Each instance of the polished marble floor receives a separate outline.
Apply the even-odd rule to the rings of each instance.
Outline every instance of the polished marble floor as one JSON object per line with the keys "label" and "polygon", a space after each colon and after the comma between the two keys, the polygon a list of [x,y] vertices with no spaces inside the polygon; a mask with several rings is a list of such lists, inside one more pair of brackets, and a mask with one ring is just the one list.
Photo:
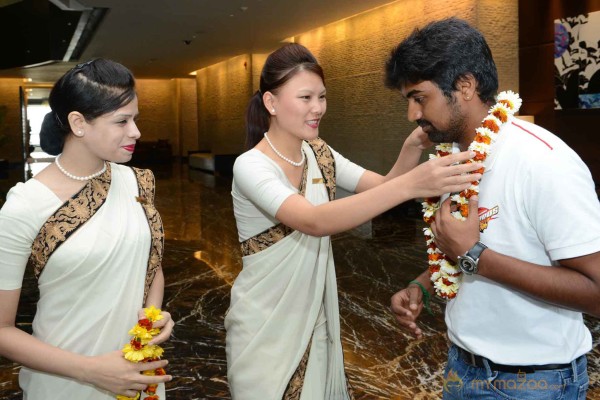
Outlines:
{"label": "polished marble floor", "polygon": [[[229,301],[230,287],[241,267],[230,196],[231,179],[189,170],[180,164],[171,168],[153,168],[157,176],[157,206],[162,216],[166,231],[166,248],[164,264],[166,287],[164,308],[172,313],[176,323],[173,339],[165,345],[166,357],[170,360],[169,371],[176,378],[168,385],[168,398],[173,399],[231,399],[227,388],[223,320]],[[435,305],[435,316],[424,315],[422,321],[425,334],[423,340],[414,340],[398,329],[388,309],[390,296],[422,270],[424,246],[419,218],[410,209],[376,218],[372,223],[334,237],[334,249],[338,276],[343,340],[348,373],[358,399],[440,399],[447,343],[441,306]],[[585,318],[593,333],[594,349],[589,356],[591,387],[587,398],[600,400],[600,320]],[[21,399],[17,383],[18,365],[0,358],[0,400]],[[36,296],[32,278],[28,276],[25,283],[22,304],[19,311],[18,325],[28,331],[35,308]]]}

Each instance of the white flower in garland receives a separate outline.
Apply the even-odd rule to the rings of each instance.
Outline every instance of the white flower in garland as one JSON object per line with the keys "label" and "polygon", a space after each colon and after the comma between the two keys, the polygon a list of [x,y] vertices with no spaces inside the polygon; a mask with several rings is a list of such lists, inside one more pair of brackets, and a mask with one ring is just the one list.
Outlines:
{"label": "white flower in garland", "polygon": [[[467,148],[475,152],[475,157],[467,162],[483,162],[489,156],[491,146],[495,141],[502,126],[520,109],[522,101],[518,95],[511,91],[500,92],[497,98],[497,103],[491,107],[481,126],[477,128],[474,141]],[[461,270],[437,248],[433,233],[430,228],[425,228],[424,233],[427,242],[430,278],[433,283],[436,295],[444,299],[450,299],[455,298],[459,290]],[[468,189],[458,194],[451,195],[452,206],[457,210],[451,213],[456,219],[465,220],[469,212],[468,204],[469,198],[479,193],[479,182],[475,181]],[[435,217],[435,212],[440,208],[440,197],[425,198],[423,204],[423,220],[430,225]],[[443,143],[436,145],[436,155],[430,155],[430,158],[444,157],[452,152],[452,143]],[[483,169],[475,172],[483,173]]]}

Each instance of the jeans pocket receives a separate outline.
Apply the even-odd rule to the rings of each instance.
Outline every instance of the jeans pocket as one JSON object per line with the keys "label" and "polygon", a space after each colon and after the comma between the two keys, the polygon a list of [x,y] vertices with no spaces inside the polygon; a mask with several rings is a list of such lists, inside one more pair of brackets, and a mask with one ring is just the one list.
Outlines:
{"label": "jeans pocket", "polygon": [[511,400],[551,400],[562,399],[566,388],[563,376],[559,371],[537,371],[531,374],[523,373],[516,374],[499,372],[495,379],[491,380],[489,384],[489,390],[504,399]]}

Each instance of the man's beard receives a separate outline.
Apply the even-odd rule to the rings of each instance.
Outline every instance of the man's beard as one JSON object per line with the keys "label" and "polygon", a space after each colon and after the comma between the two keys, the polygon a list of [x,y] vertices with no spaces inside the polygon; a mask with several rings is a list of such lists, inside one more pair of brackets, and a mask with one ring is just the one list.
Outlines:
{"label": "man's beard", "polygon": [[459,105],[455,102],[449,101],[451,114],[447,129],[440,130],[434,126],[428,120],[422,119],[416,120],[417,124],[421,127],[428,137],[433,143],[445,143],[460,142],[465,133],[466,127],[466,118],[462,113]]}

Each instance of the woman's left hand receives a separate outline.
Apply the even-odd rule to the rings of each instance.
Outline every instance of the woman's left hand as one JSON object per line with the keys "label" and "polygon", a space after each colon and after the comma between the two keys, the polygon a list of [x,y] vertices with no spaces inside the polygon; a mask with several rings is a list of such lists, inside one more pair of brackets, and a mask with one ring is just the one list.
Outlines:
{"label": "woman's left hand", "polygon": [[[152,323],[153,328],[158,328],[162,331],[156,336],[148,343],[151,345],[156,345],[164,342],[168,340],[173,332],[174,322],[172,318],[170,313],[165,311],[160,311],[163,318],[157,321]],[[145,314],[143,309],[138,312],[138,319],[142,319],[146,318]]]}

